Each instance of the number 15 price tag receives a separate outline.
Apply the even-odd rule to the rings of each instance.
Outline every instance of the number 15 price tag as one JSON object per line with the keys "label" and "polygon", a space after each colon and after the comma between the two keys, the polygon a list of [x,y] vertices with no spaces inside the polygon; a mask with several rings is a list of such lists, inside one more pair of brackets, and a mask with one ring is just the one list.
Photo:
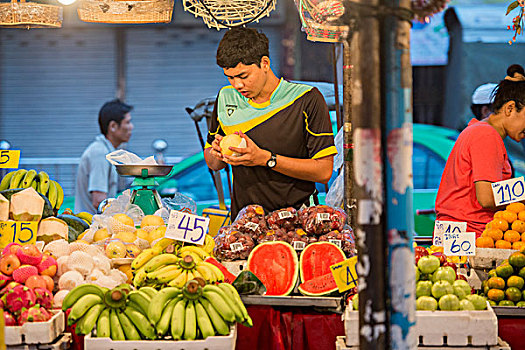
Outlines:
{"label": "number 15 price tag", "polygon": [[20,150],[0,150],[0,168],[16,169],[19,165],[20,154]]}
{"label": "number 15 price tag", "polygon": [[23,244],[34,244],[36,241],[38,225],[38,222],[34,221],[29,222],[17,221],[0,221],[0,247],[4,247],[8,244],[12,242]]}
{"label": "number 15 price tag", "polygon": [[358,276],[356,271],[357,255],[351,258],[339,263],[330,266],[331,271],[335,281],[338,288],[341,293],[350,289],[357,286],[358,280]]}
{"label": "number 15 price tag", "polygon": [[196,215],[180,212],[181,211],[171,210],[165,237],[194,244],[200,245],[204,244],[205,236],[208,229],[210,219]]}
{"label": "number 15 price tag", "polygon": [[525,183],[523,175],[522,177],[496,182],[491,184],[494,197],[495,205],[498,206],[508,204],[514,202],[525,200]]}

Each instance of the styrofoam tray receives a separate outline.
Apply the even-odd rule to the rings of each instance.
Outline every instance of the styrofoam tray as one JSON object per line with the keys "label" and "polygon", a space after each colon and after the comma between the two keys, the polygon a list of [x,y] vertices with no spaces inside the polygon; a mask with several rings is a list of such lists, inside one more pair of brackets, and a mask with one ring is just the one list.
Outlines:
{"label": "styrofoam tray", "polygon": [[238,260],[234,261],[224,261],[220,262],[228,269],[228,271],[237,276],[241,273],[240,272],[246,269],[247,260]]}
{"label": "styrofoam tray", "polygon": [[[428,349],[429,350],[483,350],[481,349],[488,350],[511,350],[511,349],[508,343],[504,341],[500,338],[498,338],[498,344],[494,346],[486,347],[488,346],[474,347],[470,346],[466,347],[454,347],[452,348],[447,346],[441,347],[436,347],[418,346],[417,349],[420,350]],[[357,346],[352,346],[348,347],[345,342],[345,336],[338,336],[336,339],[336,350],[357,350],[360,348]]]}
{"label": "styrofoam tray", "polygon": [[47,344],[52,342],[65,330],[65,324],[64,313],[60,310],[51,310],[50,312],[54,313],[53,317],[49,320],[45,322],[27,322],[21,326],[5,326],[5,345],[32,344]]}
{"label": "styrofoam tray", "polygon": [[[416,333],[419,339],[419,346],[439,346],[443,345],[454,346],[490,346],[498,344],[498,331],[497,318],[491,306],[487,302],[487,310],[477,311],[416,311]],[[346,345],[351,346],[355,346],[359,345],[359,338],[358,334],[359,326],[358,311],[351,311],[347,306],[344,316],[344,322],[346,338]]]}
{"label": "styrofoam tray", "polygon": [[487,268],[491,269],[501,264],[503,260],[508,259],[510,255],[518,250],[509,249],[487,248],[476,248],[476,255],[469,257],[469,261],[471,266],[475,268]]}
{"label": "styrofoam tray", "polygon": [[204,340],[184,341],[177,341],[163,340],[153,341],[149,340],[133,341],[114,341],[110,338],[97,338],[87,334],[84,338],[84,350],[156,350],[160,349],[179,350],[225,350],[230,349],[234,350],[236,345],[237,331],[236,326],[232,326],[230,335],[226,336],[215,336],[209,337]]}

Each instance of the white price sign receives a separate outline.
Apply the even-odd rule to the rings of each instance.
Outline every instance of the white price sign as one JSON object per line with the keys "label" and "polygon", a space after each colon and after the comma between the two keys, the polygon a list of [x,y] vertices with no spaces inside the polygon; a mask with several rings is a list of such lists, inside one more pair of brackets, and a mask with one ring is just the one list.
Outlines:
{"label": "white price sign", "polygon": [[465,232],[461,233],[444,233],[444,251],[443,253],[447,256],[471,256],[475,255],[475,251],[476,249],[475,244],[476,234],[473,232]]}
{"label": "white price sign", "polygon": [[205,235],[208,229],[210,219],[196,215],[180,212],[181,211],[171,210],[165,237],[181,241],[192,243],[199,245],[204,244],[205,239]]}
{"label": "white price sign", "polygon": [[434,228],[433,245],[438,246],[443,246],[444,236],[443,238],[444,233],[455,233],[466,232],[467,228],[467,222],[456,222],[450,221],[436,220]]}
{"label": "white price sign", "polygon": [[525,183],[523,175],[522,177],[496,182],[491,184],[494,197],[495,205],[499,206],[507,204],[514,202],[521,201],[525,200]]}

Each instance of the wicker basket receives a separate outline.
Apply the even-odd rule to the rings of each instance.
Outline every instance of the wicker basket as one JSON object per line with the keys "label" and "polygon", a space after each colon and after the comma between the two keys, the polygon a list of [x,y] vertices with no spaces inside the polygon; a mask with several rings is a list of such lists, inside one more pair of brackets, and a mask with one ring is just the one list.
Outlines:
{"label": "wicker basket", "polygon": [[339,19],[344,13],[344,7],[341,1],[333,0],[324,0],[320,1],[314,0],[296,0],[296,3],[303,28],[307,34],[307,39],[311,41],[332,42],[339,42],[343,40],[348,36],[349,30],[349,26],[345,25],[338,25]]}
{"label": "wicker basket", "polygon": [[33,28],[58,28],[62,27],[63,11],[62,7],[52,5],[29,2],[13,0],[9,3],[0,3],[0,27],[15,28],[24,28],[28,29]]}
{"label": "wicker basket", "polygon": [[85,22],[108,23],[122,24],[143,23],[167,23],[171,21],[173,12],[174,0],[153,0],[125,1],[103,0],[82,0],[77,11],[80,19]]}

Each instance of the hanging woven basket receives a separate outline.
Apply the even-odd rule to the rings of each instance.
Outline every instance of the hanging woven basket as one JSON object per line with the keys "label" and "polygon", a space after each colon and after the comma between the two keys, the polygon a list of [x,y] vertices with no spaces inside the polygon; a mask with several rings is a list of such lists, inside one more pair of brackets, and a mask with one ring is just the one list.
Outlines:
{"label": "hanging woven basket", "polygon": [[276,0],[183,0],[183,4],[184,10],[193,14],[197,17],[201,17],[206,25],[210,28],[214,28],[218,29],[239,26],[255,21],[258,22],[260,18],[267,16],[275,9]]}
{"label": "hanging woven basket", "polygon": [[338,0],[295,0],[303,28],[307,35],[307,39],[311,41],[330,42],[339,42],[345,39],[348,35],[350,28],[346,25],[340,25],[339,18],[343,15],[345,10],[342,1]]}
{"label": "hanging woven basket", "polygon": [[36,28],[59,28],[62,26],[63,14],[63,9],[59,6],[29,2],[13,0],[11,2],[5,3],[0,3],[0,27],[13,28],[23,28],[27,29]]}
{"label": "hanging woven basket", "polygon": [[98,0],[82,0],[78,8],[78,15],[81,20],[87,22],[122,24],[153,23],[167,23],[171,21],[173,12],[174,0],[146,0],[132,1]]}

